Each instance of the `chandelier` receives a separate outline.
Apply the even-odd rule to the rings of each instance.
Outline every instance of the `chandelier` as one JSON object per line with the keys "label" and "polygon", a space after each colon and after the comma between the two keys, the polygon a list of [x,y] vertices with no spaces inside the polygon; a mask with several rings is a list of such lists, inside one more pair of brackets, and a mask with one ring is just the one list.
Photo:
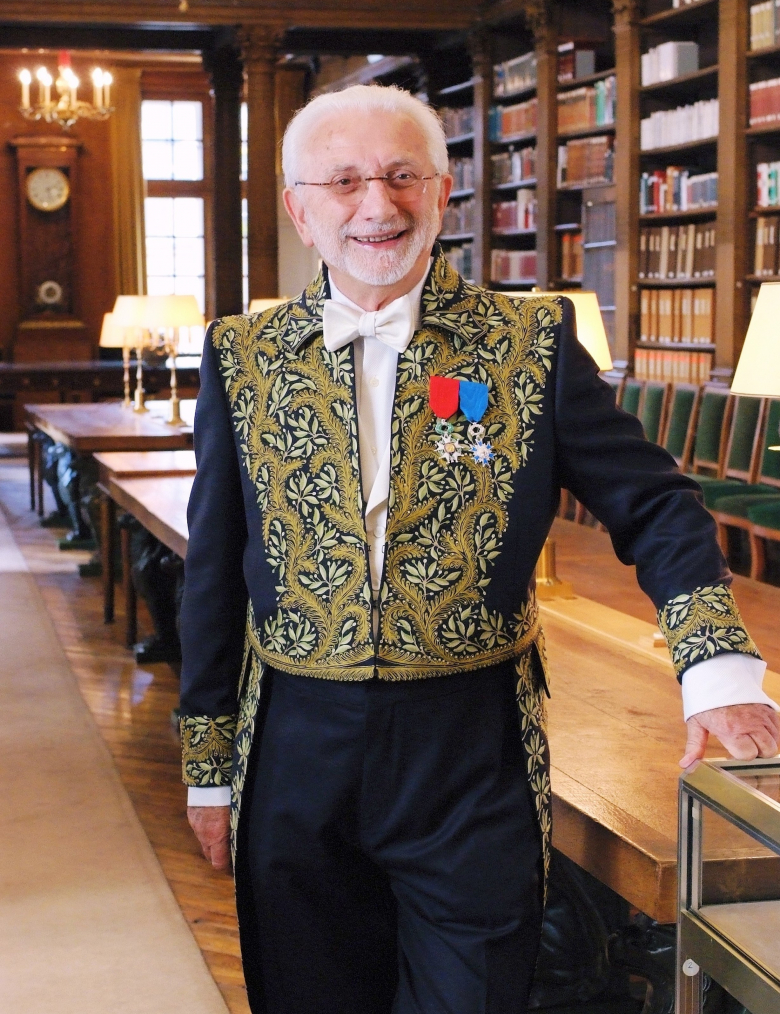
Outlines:
{"label": "chandelier", "polygon": [[[105,120],[113,110],[110,104],[110,91],[113,80],[111,74],[96,67],[91,74],[93,86],[93,99],[92,103],[78,99],[77,93],[81,82],[72,69],[70,51],[60,51],[58,61],[58,74],[56,82],[45,67],[39,67],[35,74],[38,84],[38,102],[33,105],[30,99],[30,89],[33,79],[32,73],[26,68],[19,72],[22,94],[20,111],[27,120],[44,120],[48,123],[57,123],[66,130],[80,119]],[[56,94],[52,98],[52,85]]]}

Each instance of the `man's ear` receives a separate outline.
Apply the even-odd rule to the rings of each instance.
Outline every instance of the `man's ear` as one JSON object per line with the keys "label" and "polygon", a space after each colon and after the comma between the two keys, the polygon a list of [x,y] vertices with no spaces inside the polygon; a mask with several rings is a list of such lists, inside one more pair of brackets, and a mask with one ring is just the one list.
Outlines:
{"label": "man's ear", "polygon": [[294,224],[299,236],[306,247],[312,247],[314,243],[306,221],[306,216],[304,204],[300,199],[294,189],[288,187],[283,190],[283,202],[287,212]]}
{"label": "man's ear", "polygon": [[440,220],[440,228],[443,220],[444,211],[447,205],[454,181],[452,176],[448,173],[442,175],[438,199],[438,209]]}

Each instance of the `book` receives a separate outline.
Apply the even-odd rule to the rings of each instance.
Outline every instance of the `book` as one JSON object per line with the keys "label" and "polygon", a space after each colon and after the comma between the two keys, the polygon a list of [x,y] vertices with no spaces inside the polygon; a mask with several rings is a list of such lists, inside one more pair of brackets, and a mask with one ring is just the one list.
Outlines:
{"label": "book", "polygon": [[557,178],[559,187],[572,186],[584,186],[612,181],[614,160],[613,139],[612,135],[598,135],[590,137],[570,140],[565,144],[558,147],[558,157]]}
{"label": "book", "polygon": [[614,124],[616,111],[616,78],[611,76],[601,81],[597,82],[595,86],[572,89],[558,94],[558,130],[561,135],[594,127]]}
{"label": "book", "polygon": [[668,110],[658,110],[640,121],[640,146],[643,151],[685,144],[694,141],[716,137],[718,133],[719,111],[718,98],[707,100],[701,100],[692,104]]}
{"label": "book", "polygon": [[653,345],[712,344],[714,332],[714,288],[686,288],[641,288],[640,293],[640,343]]}
{"label": "book", "polygon": [[501,141],[514,138],[533,135],[536,131],[537,121],[537,99],[535,97],[524,102],[506,106],[492,106],[489,118],[489,133],[491,141]]}
{"label": "book", "polygon": [[688,41],[678,42],[670,41],[651,48],[641,58],[641,85],[646,86],[674,79],[699,70],[699,48],[697,43]]}
{"label": "book", "polygon": [[528,146],[516,150],[511,147],[506,151],[491,155],[492,173],[492,181],[494,186],[510,183],[518,183],[529,180],[534,180],[536,176],[536,156],[537,150],[535,146]]}
{"label": "book", "polygon": [[711,379],[712,354],[689,351],[639,348],[635,349],[634,375],[636,379],[673,383],[686,383],[705,384]]}
{"label": "book", "polygon": [[474,112],[473,107],[460,107],[456,108],[443,108],[439,110],[439,114],[442,120],[446,138],[451,138],[468,134],[473,133],[474,127]]}
{"label": "book", "polygon": [[498,97],[508,97],[536,86],[537,82],[537,61],[535,52],[532,51],[493,66],[493,94]]}
{"label": "book", "polygon": [[698,173],[690,169],[677,166],[669,166],[665,169],[642,173],[640,180],[640,214],[647,214],[696,210],[717,206],[718,196],[717,190],[718,172]]}
{"label": "book", "polygon": [[568,41],[558,45],[557,49],[558,55],[557,78],[559,83],[564,83],[594,74],[595,70],[595,51],[591,49],[580,48],[574,41]]}

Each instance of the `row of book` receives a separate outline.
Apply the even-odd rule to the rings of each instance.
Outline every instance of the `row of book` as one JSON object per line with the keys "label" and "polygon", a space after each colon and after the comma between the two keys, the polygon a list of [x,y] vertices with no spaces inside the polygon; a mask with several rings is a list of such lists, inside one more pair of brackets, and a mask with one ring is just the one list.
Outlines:
{"label": "row of book", "polygon": [[560,250],[560,276],[562,280],[571,281],[581,281],[583,272],[583,232],[566,232],[561,235]]}
{"label": "row of book", "polygon": [[491,279],[497,282],[510,282],[527,283],[536,281],[537,266],[536,250],[527,251],[492,249],[491,254]]}
{"label": "row of book", "polygon": [[666,170],[658,170],[642,173],[640,181],[640,214],[689,211],[716,207],[718,200],[718,172],[698,173],[694,170],[677,166],[667,166]]}
{"label": "row of book", "polygon": [[561,134],[598,126],[615,124],[616,108],[616,77],[612,76],[596,82],[594,86],[572,89],[558,95],[558,129]]}
{"label": "row of book", "polygon": [[443,218],[442,231],[443,235],[459,235],[465,233],[473,233],[475,212],[476,207],[474,197],[464,200],[449,204],[445,209]]}
{"label": "row of book", "polygon": [[494,232],[502,232],[509,233],[521,230],[536,230],[537,203],[535,191],[528,189],[518,190],[516,200],[496,202],[492,204],[492,227]]}
{"label": "row of book", "polygon": [[497,186],[509,183],[517,183],[536,179],[536,160],[537,150],[535,146],[529,146],[515,150],[511,148],[507,151],[491,155],[493,185]]}
{"label": "row of book", "polygon": [[780,118],[780,77],[754,82],[749,85],[750,105],[749,122],[751,126],[761,126],[776,123]]}
{"label": "row of book", "polygon": [[557,45],[557,79],[559,83],[567,83],[595,74],[595,51],[591,49],[580,48],[575,41],[568,41]]}
{"label": "row of book", "polygon": [[453,190],[457,191],[460,190],[473,189],[474,185],[474,161],[473,157],[465,157],[461,158],[450,158],[449,163],[449,171],[453,178]]}
{"label": "row of book", "polygon": [[756,220],[756,227],[754,253],[754,267],[753,274],[759,276],[774,276],[780,273],[780,266],[778,262],[778,223],[777,216],[759,216]]}
{"label": "row of book", "polygon": [[537,98],[535,97],[526,101],[509,106],[492,106],[489,115],[489,136],[491,141],[499,141],[508,140],[518,136],[532,135],[536,132],[537,122]]}
{"label": "row of book", "polygon": [[716,228],[714,221],[676,225],[644,227],[640,229],[640,241],[638,275],[639,279],[656,280],[670,280],[707,279],[715,276]]}
{"label": "row of book", "polygon": [[688,41],[673,41],[663,43],[650,49],[641,56],[641,84],[645,86],[671,80],[699,70],[699,48],[697,43]]}
{"label": "row of book", "polygon": [[750,6],[750,50],[756,50],[775,46],[780,40],[780,16],[778,0],[762,0],[764,1]]}
{"label": "row of book", "polygon": [[614,149],[612,136],[597,136],[571,140],[558,147],[557,182],[558,187],[576,187],[611,182],[613,178],[614,162]]}
{"label": "row of book", "polygon": [[681,343],[690,344],[711,344],[713,340],[714,324],[715,292],[713,288],[701,288],[695,289],[681,288],[677,289],[642,289],[640,296],[640,342],[648,344],[672,345]]}
{"label": "row of book", "polygon": [[711,373],[712,357],[710,353],[645,349],[637,347],[635,351],[634,368],[634,375],[637,380],[667,383],[680,383],[703,384],[710,380]]}
{"label": "row of book", "polygon": [[718,135],[719,105],[718,98],[707,100],[701,100],[691,104],[668,110],[660,110],[641,120],[640,131],[640,146],[643,151],[688,143],[694,141],[708,139]]}
{"label": "row of book", "polygon": [[497,97],[507,97],[537,86],[537,62],[535,52],[532,51],[493,66],[493,94]]}
{"label": "row of book", "polygon": [[452,108],[443,108],[438,111],[443,123],[445,135],[448,139],[472,133],[474,129],[474,110],[472,106]]}
{"label": "row of book", "polygon": [[780,161],[757,163],[757,207],[775,207],[780,205]]}
{"label": "row of book", "polygon": [[464,243],[450,248],[446,252],[446,256],[453,268],[461,274],[465,279],[471,279],[474,277],[473,266],[473,243]]}

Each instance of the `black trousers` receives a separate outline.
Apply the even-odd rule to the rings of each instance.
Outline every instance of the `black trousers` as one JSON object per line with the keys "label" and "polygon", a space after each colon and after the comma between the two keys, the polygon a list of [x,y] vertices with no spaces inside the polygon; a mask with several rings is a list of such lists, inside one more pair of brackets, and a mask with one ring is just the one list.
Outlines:
{"label": "black trousers", "polygon": [[504,664],[474,673],[399,683],[326,681],[274,672],[264,676],[265,715],[242,819],[245,857],[253,898],[256,952],[242,954],[262,984],[263,1003],[252,1002],[255,1014],[513,1014],[525,1013],[541,927],[540,844],[523,760],[512,665]]}

